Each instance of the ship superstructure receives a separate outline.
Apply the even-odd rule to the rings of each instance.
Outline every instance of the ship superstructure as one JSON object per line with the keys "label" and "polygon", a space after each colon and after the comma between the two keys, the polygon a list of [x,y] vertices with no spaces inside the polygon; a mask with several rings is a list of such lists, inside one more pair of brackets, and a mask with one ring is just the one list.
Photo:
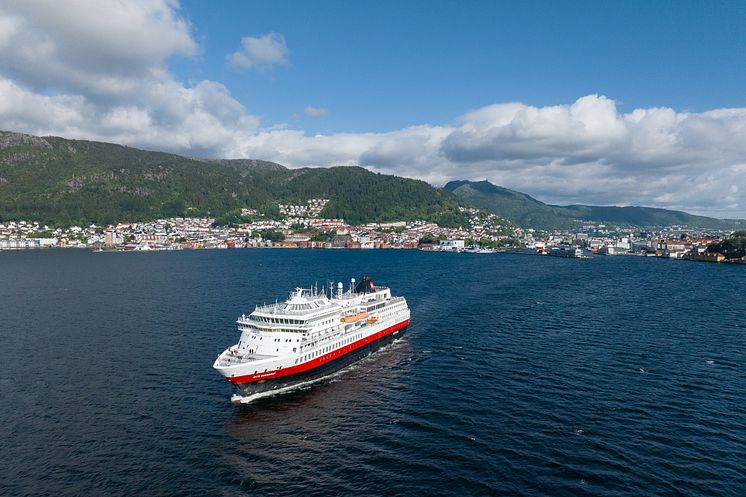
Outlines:
{"label": "ship superstructure", "polygon": [[344,291],[344,284],[338,283],[336,290],[324,291],[296,288],[285,302],[256,307],[250,315],[242,315],[237,321],[240,340],[220,354],[212,366],[238,388],[242,395],[235,395],[232,400],[238,403],[255,394],[289,387],[326,376],[369,354],[403,334],[409,324],[410,313],[405,298],[393,296],[389,288],[375,286],[367,276],[356,286],[353,278],[348,291]]}

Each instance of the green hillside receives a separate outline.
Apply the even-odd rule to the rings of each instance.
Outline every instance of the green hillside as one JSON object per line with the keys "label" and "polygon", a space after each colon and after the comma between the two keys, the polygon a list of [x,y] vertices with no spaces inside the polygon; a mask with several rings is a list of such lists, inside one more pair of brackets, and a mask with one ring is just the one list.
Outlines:
{"label": "green hillside", "polygon": [[718,252],[723,254],[728,258],[734,259],[746,257],[746,231],[736,231],[729,237],[711,245],[707,248],[709,252]]}
{"label": "green hillside", "polygon": [[586,220],[626,226],[679,225],[708,228],[736,229],[745,223],[690,215],[684,212],[641,207],[556,206],[543,203],[525,194],[496,186],[488,182],[453,181],[440,190],[422,181],[374,173],[359,167],[342,167],[289,169],[272,162],[251,159],[208,160],[142,150],[113,144],[0,132],[0,220],[31,220],[60,225],[138,221],[177,216],[210,216],[222,219],[235,219],[241,208],[253,208],[271,217],[278,215],[277,203],[300,203],[312,198],[324,197],[330,200],[322,213],[323,217],[343,218],[353,224],[402,220],[430,220],[445,226],[467,226],[467,221],[457,208],[462,204],[484,208],[521,226],[543,229],[570,228]]}
{"label": "green hillside", "polygon": [[584,221],[623,226],[660,226],[683,225],[694,227],[717,229],[735,229],[744,225],[745,221],[725,220],[693,215],[683,212],[656,208],[640,207],[594,206],[579,205],[559,206],[546,204],[525,194],[494,185],[487,181],[474,182],[461,180],[448,183],[444,189],[454,193],[461,201],[474,206],[484,208],[521,226],[549,230],[575,227]]}
{"label": "green hillside", "polygon": [[244,207],[254,208],[271,215],[277,211],[277,202],[303,202],[311,198],[324,197],[330,199],[323,214],[330,217],[341,217],[352,223],[401,220],[425,219],[452,226],[466,224],[458,209],[459,203],[455,195],[421,181],[374,173],[358,167],[288,169],[278,164],[256,160],[204,160],[157,152],[146,151],[114,144],[0,132],[0,220],[15,219],[34,220],[61,225],[145,220],[175,216],[223,216]]}

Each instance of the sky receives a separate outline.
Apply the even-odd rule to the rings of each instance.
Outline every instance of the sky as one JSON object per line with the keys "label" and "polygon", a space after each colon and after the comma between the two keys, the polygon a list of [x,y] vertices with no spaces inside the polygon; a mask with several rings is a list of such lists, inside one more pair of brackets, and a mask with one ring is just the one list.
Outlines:
{"label": "sky", "polygon": [[197,156],[273,160],[289,167],[359,165],[375,171],[417,178],[439,186],[452,179],[488,180],[556,204],[642,205],[677,209],[719,217],[746,217],[746,2],[682,1],[632,2],[359,1],[277,2],[170,0],[0,0],[0,129],[118,143]]}

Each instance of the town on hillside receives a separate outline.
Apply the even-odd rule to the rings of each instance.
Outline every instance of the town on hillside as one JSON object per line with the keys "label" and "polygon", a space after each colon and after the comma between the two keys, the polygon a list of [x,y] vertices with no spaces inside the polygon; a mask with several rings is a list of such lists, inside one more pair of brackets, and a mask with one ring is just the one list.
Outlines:
{"label": "town on hillside", "polygon": [[95,225],[54,228],[31,221],[8,221],[0,224],[0,250],[51,248],[86,248],[110,251],[151,251],[197,249],[267,248],[362,249],[417,249],[429,251],[464,252],[483,252],[506,251],[525,254],[573,257],[633,255],[713,262],[733,262],[746,263],[746,257],[713,251],[712,247],[731,236],[729,231],[698,230],[682,226],[657,227],[644,230],[614,227],[596,223],[585,223],[576,230],[547,232],[522,228],[483,210],[461,207],[461,212],[467,215],[470,225],[458,228],[448,228],[422,220],[350,225],[342,219],[329,219],[319,217],[328,199],[312,199],[300,205],[278,204],[281,220],[265,219],[254,209],[242,209],[241,218],[248,221],[227,225],[218,225],[213,218],[172,218],[143,222],[126,222],[105,226]]}

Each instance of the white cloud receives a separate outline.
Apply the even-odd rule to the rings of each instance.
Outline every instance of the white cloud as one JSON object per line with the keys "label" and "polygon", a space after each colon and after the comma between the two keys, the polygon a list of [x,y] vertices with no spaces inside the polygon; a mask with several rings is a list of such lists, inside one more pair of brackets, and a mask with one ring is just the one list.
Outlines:
{"label": "white cloud", "polygon": [[321,107],[315,107],[309,105],[304,108],[304,114],[309,117],[318,118],[322,118],[327,116],[329,112],[327,108]]}
{"label": "white cloud", "polygon": [[16,35],[20,26],[20,19],[6,15],[0,19],[0,50],[5,49],[11,41]]}
{"label": "white cloud", "polygon": [[[195,55],[198,47],[191,37],[189,23],[178,16],[174,1],[166,0],[137,0],[126,2],[115,0],[73,0],[66,2],[50,2],[39,0],[5,0],[0,7],[0,52],[0,66],[4,75],[32,88],[43,91],[82,92],[108,96],[126,95],[140,88],[144,76],[160,79],[165,74],[164,60],[171,55]],[[9,33],[7,26],[15,26]]]}
{"label": "white cloud", "polygon": [[[677,208],[713,215],[746,217],[746,205],[741,192],[746,191],[746,108],[718,109],[699,113],[681,112],[668,108],[640,108],[623,114],[611,98],[591,94],[568,104],[540,107],[517,103],[502,103],[467,112],[450,126],[422,125],[381,133],[344,133],[312,135],[283,126],[259,127],[259,122],[221,83],[207,80],[185,85],[168,72],[166,61],[173,56],[193,56],[200,51],[175,0],[71,0],[64,2],[5,0],[0,6],[0,129],[108,141],[147,148],[216,157],[247,157],[274,160],[289,166],[361,165],[376,170],[443,183],[452,179],[485,179],[557,203],[633,204]],[[243,68],[259,68],[286,62],[287,48],[281,35],[271,34],[256,38],[245,38],[237,62]],[[325,109],[307,106],[305,115],[323,116]]]}
{"label": "white cloud", "polygon": [[283,35],[276,33],[270,33],[257,37],[243,37],[241,40],[241,46],[239,50],[231,54],[227,57],[228,63],[234,68],[240,70],[245,70],[255,68],[261,69],[270,67],[274,65],[285,65],[288,63],[287,58],[288,49]]}
{"label": "white cloud", "polygon": [[340,134],[308,136],[299,131],[281,130],[253,134],[232,152],[238,156],[260,157],[293,166],[359,164],[380,171],[420,178],[440,184],[452,179],[489,179],[497,184],[527,192],[549,202],[661,206],[720,216],[746,216],[746,203],[737,195],[746,185],[746,109],[722,109],[701,113],[680,113],[668,108],[637,109],[625,114],[619,112],[614,101],[604,96],[588,95],[571,104],[543,107],[534,107],[518,103],[493,105],[464,114],[455,127],[423,125],[385,133]]}
{"label": "white cloud", "polygon": [[191,36],[189,22],[179,16],[177,3],[172,0],[72,0],[68,2],[42,2],[38,0],[6,0],[0,7],[0,120],[3,128],[19,131],[112,141],[158,149],[185,151],[196,154],[212,152],[240,140],[240,136],[254,130],[260,123],[230,93],[223,84],[207,80],[187,86],[175,79],[165,65],[170,56],[193,56],[199,49]]}

